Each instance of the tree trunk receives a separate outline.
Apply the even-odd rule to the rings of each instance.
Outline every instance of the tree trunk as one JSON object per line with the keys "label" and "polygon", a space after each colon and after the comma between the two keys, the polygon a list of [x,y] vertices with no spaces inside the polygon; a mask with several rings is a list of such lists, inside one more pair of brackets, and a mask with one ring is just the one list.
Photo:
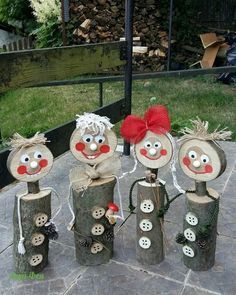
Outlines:
{"label": "tree trunk", "polygon": [[45,235],[40,232],[40,230],[43,226],[51,217],[51,190],[45,190],[35,194],[29,193],[20,199],[20,203],[21,221],[23,233],[24,241],[24,245],[27,252],[23,255],[18,254],[18,245],[20,238],[18,218],[17,207],[18,207],[17,203],[18,199],[22,194],[17,194],[15,198],[15,202],[13,218],[14,233],[13,244],[13,252],[15,271],[17,273],[30,273],[32,272],[37,273],[43,270],[43,268],[47,265],[48,261],[48,255],[49,243],[48,239]]}
{"label": "tree trunk", "polygon": [[157,216],[159,208],[163,207],[164,203],[165,188],[155,183],[150,184],[145,181],[138,182],[137,213],[136,211],[137,231],[136,253],[137,259],[140,263],[149,265],[153,264],[157,264],[164,260],[163,234],[163,227],[164,219]]}
{"label": "tree trunk", "polygon": [[[216,238],[217,234],[217,226],[218,210],[216,210],[216,206],[219,199],[219,195],[216,191],[212,189],[207,189],[210,195],[217,199],[217,201],[212,200],[208,195],[200,196],[195,193],[186,193],[186,207],[187,211],[184,220],[184,235],[187,241],[183,247],[183,260],[185,265],[189,268],[196,271],[204,271],[210,269],[214,265],[215,259]],[[211,219],[212,219],[210,229],[205,233],[204,230]],[[214,218],[212,218],[214,212],[216,213]]]}
{"label": "tree trunk", "polygon": [[[73,204],[75,216],[76,217],[75,222],[74,231],[76,254],[77,261],[82,265],[97,265],[107,263],[113,255],[113,241],[112,237],[114,234],[113,227],[109,224],[108,219],[104,216],[109,202],[113,202],[114,187],[116,182],[115,178],[111,177],[112,178],[94,180],[91,185],[89,185],[85,192],[83,191],[79,191],[72,187],[73,197]],[[103,212],[100,216],[98,212]],[[98,215],[95,215],[97,211]]]}

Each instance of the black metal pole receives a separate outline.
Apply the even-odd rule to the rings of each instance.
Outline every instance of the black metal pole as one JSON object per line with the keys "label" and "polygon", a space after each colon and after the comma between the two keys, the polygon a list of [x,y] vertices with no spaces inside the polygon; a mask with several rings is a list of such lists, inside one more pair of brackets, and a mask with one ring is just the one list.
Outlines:
{"label": "black metal pole", "polygon": [[61,10],[62,26],[62,38],[63,46],[66,46],[67,44],[66,28],[65,21],[65,4],[64,0],[61,0]]}
{"label": "black metal pole", "polygon": [[99,84],[99,107],[102,107],[103,105],[103,84],[101,81]]}
{"label": "black metal pole", "polygon": [[168,54],[167,67],[167,71],[170,71],[171,69],[171,46],[172,32],[172,28],[173,12],[173,0],[170,0],[169,13],[169,24],[168,41]]}
{"label": "black metal pole", "polygon": [[[132,58],[133,36],[133,20],[134,4],[134,0],[126,0],[125,5],[125,36],[126,44],[127,48],[126,53],[127,62],[125,70],[125,108],[126,112],[125,114],[126,116],[130,114],[131,114],[132,100]],[[124,141],[124,145],[123,154],[127,156],[130,155],[130,144]]]}

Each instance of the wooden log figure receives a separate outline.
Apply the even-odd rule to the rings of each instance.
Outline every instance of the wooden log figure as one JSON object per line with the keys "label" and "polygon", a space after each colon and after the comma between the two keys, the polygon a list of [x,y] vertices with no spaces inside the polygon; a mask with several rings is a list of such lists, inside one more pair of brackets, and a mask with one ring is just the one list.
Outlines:
{"label": "wooden log figure", "polygon": [[[127,141],[135,144],[134,148],[136,157],[140,163],[147,167],[146,177],[138,181],[137,208],[136,213],[137,231],[136,252],[137,260],[143,264],[157,264],[164,260],[163,231],[164,214],[160,214],[161,210],[164,206],[165,197],[166,197],[165,183],[157,178],[158,169],[168,164],[172,158],[173,152],[173,140],[168,132],[170,129],[170,121],[167,110],[163,105],[158,105],[149,108],[145,114],[144,119],[132,115],[128,116],[124,121],[121,127],[121,135]],[[135,209],[131,203],[130,210]]]}
{"label": "wooden log figure", "polygon": [[[114,226],[118,217],[123,219],[123,216],[116,215],[119,209],[113,201],[114,189],[116,182],[119,184],[116,174],[120,168],[120,160],[118,156],[114,154],[117,144],[117,138],[115,134],[111,129],[113,126],[108,118],[99,116],[95,114],[84,113],[84,115],[78,116],[76,128],[71,137],[70,144],[70,149],[75,158],[84,164],[75,168],[70,171],[70,195],[73,194],[73,211],[70,205],[70,200],[68,200],[70,208],[73,218],[68,229],[73,229],[74,231],[76,254],[77,261],[82,265],[97,265],[107,263],[113,254]],[[120,208],[123,215],[120,193],[118,191],[120,199]]]}
{"label": "wooden log figure", "polygon": [[183,233],[177,235],[176,241],[182,244],[183,256],[184,264],[191,269],[197,271],[202,271],[210,269],[214,265],[215,259],[215,254],[217,230],[217,223],[219,207],[220,194],[211,188],[206,188],[206,182],[217,178],[223,173],[226,167],[226,158],[224,152],[216,140],[224,140],[230,138],[232,132],[224,130],[220,131],[216,130],[212,133],[208,133],[208,122],[203,122],[198,118],[192,121],[193,129],[187,128],[183,130],[184,135],[181,139],[182,143],[179,150],[179,163],[184,173],[190,178],[195,180],[195,190],[186,192],[186,212],[184,218]]}
{"label": "wooden log figure", "polygon": [[14,226],[13,251],[14,263],[16,273],[23,273],[40,272],[48,264],[49,237],[57,238],[57,233],[54,225],[51,220],[51,188],[39,189],[39,180],[43,177],[48,174],[52,167],[53,163],[53,156],[50,151],[45,145],[47,140],[43,134],[36,133],[34,137],[27,139],[15,133],[11,141],[12,150],[8,157],[7,164],[8,169],[15,178],[20,181],[27,182],[28,187],[28,191],[25,193],[20,192],[16,194],[13,220]]}

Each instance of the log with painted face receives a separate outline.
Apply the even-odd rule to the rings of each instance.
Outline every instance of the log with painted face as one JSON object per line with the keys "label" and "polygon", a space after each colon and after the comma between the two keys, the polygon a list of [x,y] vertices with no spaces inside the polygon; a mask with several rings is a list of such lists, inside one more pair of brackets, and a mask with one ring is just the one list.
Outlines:
{"label": "log with painted face", "polygon": [[124,121],[121,127],[121,134],[127,141],[135,144],[135,151],[137,158],[145,167],[155,169],[161,168],[169,163],[172,157],[173,152],[173,148],[170,137],[168,133],[170,129],[170,121],[167,110],[163,105],[158,105],[149,108],[146,112],[143,119],[133,115],[128,116]]}
{"label": "log with painted face", "polygon": [[35,182],[47,175],[51,169],[53,164],[53,156],[49,149],[45,145],[47,139],[45,138],[43,134],[36,133],[35,136],[29,139],[24,138],[18,134],[14,135],[11,142],[12,150],[8,157],[7,164],[8,169],[15,179],[25,182]]}
{"label": "log with painted face", "polygon": [[85,113],[84,115],[78,116],[76,128],[73,133],[71,137],[70,144],[70,149],[75,158],[80,161],[89,164],[94,165],[103,161],[107,159],[113,155],[115,151],[117,144],[117,138],[115,134],[111,129],[114,126],[109,121],[108,117],[102,117],[98,115]]}
{"label": "log with painted face", "polygon": [[186,128],[183,131],[185,135],[181,139],[182,143],[179,150],[179,162],[182,169],[185,174],[191,178],[197,181],[209,181],[215,179],[221,175],[224,171],[226,167],[226,157],[224,152],[219,145],[215,140],[226,139],[230,137],[231,133],[230,131],[216,131],[212,133],[208,133],[208,122],[203,122],[199,119],[192,121],[193,125],[193,129]]}

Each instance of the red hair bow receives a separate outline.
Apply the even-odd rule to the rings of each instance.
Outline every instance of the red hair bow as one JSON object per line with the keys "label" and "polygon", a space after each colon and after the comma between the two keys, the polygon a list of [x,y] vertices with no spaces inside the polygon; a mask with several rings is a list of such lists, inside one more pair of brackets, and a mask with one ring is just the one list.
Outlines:
{"label": "red hair bow", "polygon": [[136,143],[140,142],[145,136],[147,131],[149,130],[157,134],[162,134],[166,133],[170,130],[171,126],[167,108],[162,105],[157,105],[149,108],[146,112],[143,119],[134,115],[127,116],[122,124],[120,131],[121,135],[127,142]]}

